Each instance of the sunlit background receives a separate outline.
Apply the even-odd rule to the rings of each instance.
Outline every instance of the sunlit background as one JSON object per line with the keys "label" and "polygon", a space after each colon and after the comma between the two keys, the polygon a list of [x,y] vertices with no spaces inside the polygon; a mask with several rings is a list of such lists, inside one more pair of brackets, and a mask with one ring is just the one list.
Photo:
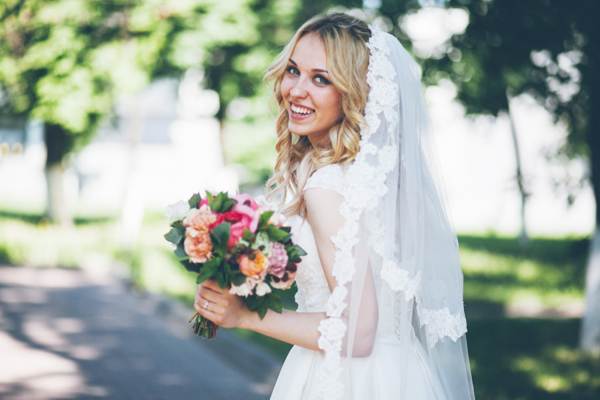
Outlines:
{"label": "sunlit background", "polygon": [[[261,194],[275,162],[275,107],[269,86],[262,80],[264,71],[303,20],[327,10],[347,11],[395,34],[422,65],[436,153],[451,220],[458,233],[465,281],[465,306],[469,323],[468,339],[476,394],[479,399],[600,399],[600,238],[593,239],[598,220],[593,189],[600,186],[599,84],[593,73],[600,65],[600,34],[593,18],[600,16],[600,7],[592,0],[574,2],[475,0],[388,1],[382,0],[302,2],[298,0],[108,0],[5,0],[0,6],[0,263],[6,267],[107,270],[130,279],[136,289],[171,297],[191,308],[195,287],[194,278],[178,265],[162,235],[169,229],[163,210],[169,204],[206,189]],[[87,386],[89,396],[110,397],[110,382],[104,387],[90,386],[75,363],[54,353],[55,346],[75,351],[74,359],[95,360],[103,349],[69,347],[68,333],[83,329],[78,321],[66,319],[57,329],[32,320],[18,328],[0,309],[0,348],[11,348],[11,357],[0,356],[0,397],[70,398]],[[0,276],[0,303],[44,303],[44,299],[14,294],[21,283]],[[282,361],[289,347],[245,332],[236,332],[241,342],[264,347],[277,360]],[[37,371],[11,369],[10,357],[38,365]],[[63,378],[50,384],[37,377],[58,371]]]}

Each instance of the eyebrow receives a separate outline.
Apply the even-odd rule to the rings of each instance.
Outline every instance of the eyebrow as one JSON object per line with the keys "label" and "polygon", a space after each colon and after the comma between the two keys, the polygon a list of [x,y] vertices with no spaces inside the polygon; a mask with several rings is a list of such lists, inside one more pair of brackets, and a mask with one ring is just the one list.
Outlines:
{"label": "eyebrow", "polygon": [[[314,68],[312,71],[325,73],[328,74],[328,72],[327,70]],[[298,66],[296,62],[292,59],[290,58],[289,60],[293,65]]]}

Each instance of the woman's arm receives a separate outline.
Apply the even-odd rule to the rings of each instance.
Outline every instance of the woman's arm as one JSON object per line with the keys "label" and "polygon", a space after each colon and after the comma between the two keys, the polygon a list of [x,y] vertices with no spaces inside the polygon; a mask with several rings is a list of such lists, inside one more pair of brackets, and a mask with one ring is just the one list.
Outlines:
{"label": "woman's arm", "polygon": [[[219,287],[213,282],[208,281],[199,285],[194,306],[201,315],[217,324],[226,328],[234,327],[248,329],[293,345],[298,345],[311,350],[319,351],[318,342],[320,336],[319,323],[327,317],[324,312],[295,312],[287,311],[280,314],[269,310],[263,319],[246,308],[240,298]],[[305,191],[305,200],[307,208],[307,219],[314,234],[321,265],[330,290],[336,287],[336,281],[332,273],[336,249],[331,239],[345,222],[338,209],[343,199],[340,194],[328,189],[313,188]],[[358,268],[357,275],[366,273],[363,288],[350,288],[349,292],[354,291],[355,298],[361,299],[358,314],[360,322],[354,335],[352,356],[368,356],[371,352],[377,324],[377,304],[370,269],[365,265]],[[359,258],[359,262],[367,264],[365,258]],[[202,307],[208,301],[208,310]]]}
{"label": "woman's arm", "polygon": [[[378,309],[376,292],[371,269],[368,258],[368,245],[364,227],[361,223],[358,230],[358,242],[353,249],[354,272],[352,282],[346,285],[348,294],[344,300],[346,304],[342,317],[345,321],[347,330],[342,349],[342,355],[350,353],[354,357],[364,357],[371,354],[377,329],[378,317]],[[331,292],[338,286],[333,271],[337,249],[332,240],[338,233],[345,223],[345,219],[340,212],[343,201],[342,195],[333,190],[316,187],[304,190],[304,198],[307,210],[307,219],[310,225],[317,244],[318,254]],[[350,342],[352,347],[347,348]]]}
{"label": "woman's arm", "polygon": [[[198,286],[194,308],[204,317],[225,328],[241,328],[251,330],[287,343],[304,347],[311,350],[319,351],[318,344],[319,335],[318,325],[325,317],[325,313],[320,313],[285,311],[280,314],[269,309],[262,321],[257,313],[247,309],[239,297],[230,293],[225,289],[221,289],[214,281],[206,281]],[[202,308],[208,300],[208,309]]]}

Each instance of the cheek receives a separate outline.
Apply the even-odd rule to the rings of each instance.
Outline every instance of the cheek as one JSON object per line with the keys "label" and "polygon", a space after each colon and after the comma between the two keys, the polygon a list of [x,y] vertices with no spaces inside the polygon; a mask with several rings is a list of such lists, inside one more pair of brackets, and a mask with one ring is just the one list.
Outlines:
{"label": "cheek", "polygon": [[284,77],[281,82],[280,87],[280,93],[284,100],[287,99],[287,98],[292,87],[292,82],[289,78],[285,77]]}
{"label": "cheek", "polygon": [[341,97],[339,93],[334,89],[328,88],[326,92],[322,93],[320,97],[321,101],[321,109],[327,111],[323,114],[325,114],[328,120],[337,120],[341,114]]}

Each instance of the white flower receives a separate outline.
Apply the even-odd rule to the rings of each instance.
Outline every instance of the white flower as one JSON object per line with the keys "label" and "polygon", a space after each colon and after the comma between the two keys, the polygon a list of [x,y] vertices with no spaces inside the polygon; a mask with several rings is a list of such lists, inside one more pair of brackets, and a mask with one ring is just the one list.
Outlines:
{"label": "white flower", "polygon": [[246,282],[239,286],[232,285],[229,292],[232,294],[239,296],[246,297],[252,294],[252,290],[253,288],[252,283],[247,280]]}
{"label": "white flower", "polygon": [[188,214],[190,210],[189,204],[185,201],[179,201],[175,203],[167,206],[165,213],[170,223],[180,220],[184,219]]}
{"label": "white flower", "polygon": [[268,258],[270,256],[271,242],[268,236],[265,232],[261,232],[257,234],[256,239],[253,246],[252,247],[259,250],[261,245],[264,248],[260,251]]}
{"label": "white flower", "polygon": [[267,283],[263,282],[259,282],[257,286],[256,287],[256,295],[259,296],[263,296],[271,292],[271,288]]}
{"label": "white flower", "polygon": [[287,219],[282,213],[278,212],[274,212],[274,213],[269,220],[269,223],[280,226],[286,224],[287,220]]}

